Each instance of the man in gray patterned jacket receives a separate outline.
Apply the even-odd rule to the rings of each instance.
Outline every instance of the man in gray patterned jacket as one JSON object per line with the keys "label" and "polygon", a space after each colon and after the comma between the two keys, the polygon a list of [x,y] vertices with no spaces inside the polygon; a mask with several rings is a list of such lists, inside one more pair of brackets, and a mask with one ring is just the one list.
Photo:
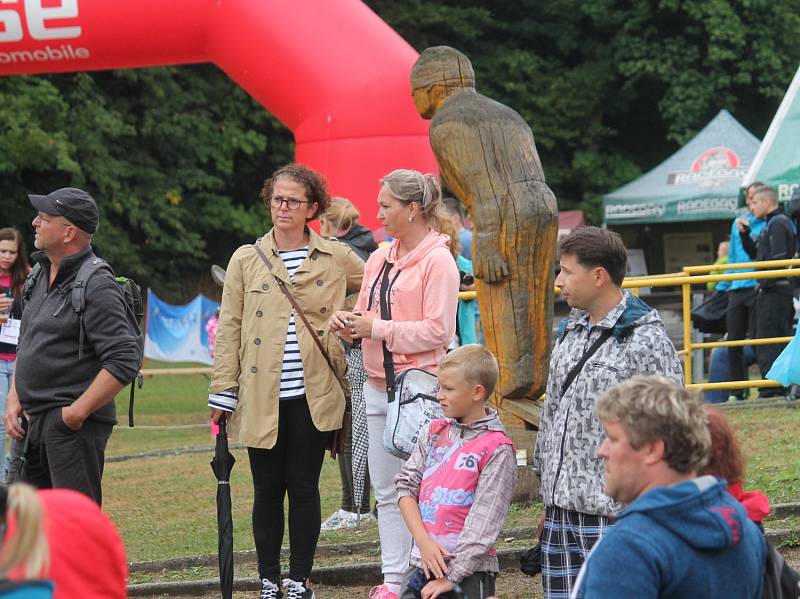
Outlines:
{"label": "man in gray patterned jacket", "polygon": [[621,288],[626,271],[627,255],[621,236],[595,226],[575,230],[562,240],[559,247],[560,273],[554,282],[573,311],[561,322],[551,358],[546,398],[542,413],[533,466],[540,479],[545,512],[540,528],[544,592],[547,599],[568,599],[582,564],[592,547],[609,525],[609,516],[623,507],[603,493],[604,481],[603,463],[596,452],[605,435],[595,412],[595,401],[609,388],[637,374],[661,375],[683,382],[682,368],[674,347],[658,314],[640,299]]}

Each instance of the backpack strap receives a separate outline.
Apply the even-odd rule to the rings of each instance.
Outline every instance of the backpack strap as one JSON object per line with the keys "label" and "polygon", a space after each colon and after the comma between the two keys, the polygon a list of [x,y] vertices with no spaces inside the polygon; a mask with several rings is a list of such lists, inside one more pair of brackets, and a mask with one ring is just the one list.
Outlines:
{"label": "backpack strap", "polygon": [[79,322],[79,340],[78,355],[80,360],[82,357],[82,350],[84,343],[85,331],[83,321],[86,305],[86,291],[88,283],[92,276],[101,269],[105,268],[113,275],[113,271],[106,261],[100,258],[95,256],[84,261],[80,266],[71,290],[71,298],[72,308],[78,316]]}
{"label": "backpack strap", "polygon": [[36,262],[31,271],[27,274],[25,282],[23,286],[23,303],[27,303],[29,300],[33,289],[42,271],[42,266],[40,262]]}

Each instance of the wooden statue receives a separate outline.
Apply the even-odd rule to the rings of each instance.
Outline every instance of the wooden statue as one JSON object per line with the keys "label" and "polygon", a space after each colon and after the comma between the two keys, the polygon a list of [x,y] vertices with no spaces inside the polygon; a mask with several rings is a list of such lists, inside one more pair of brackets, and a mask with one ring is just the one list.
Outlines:
{"label": "wooden statue", "polygon": [[440,46],[425,49],[412,69],[410,78],[414,102],[422,117],[431,120],[430,141],[444,180],[449,188],[468,209],[473,219],[473,265],[486,344],[499,360],[500,371],[497,392],[501,398],[536,399],[544,392],[549,364],[552,323],[555,256],[558,227],[558,212],[555,196],[547,186],[531,129],[516,111],[476,92],[472,65],[465,55],[451,47]]}

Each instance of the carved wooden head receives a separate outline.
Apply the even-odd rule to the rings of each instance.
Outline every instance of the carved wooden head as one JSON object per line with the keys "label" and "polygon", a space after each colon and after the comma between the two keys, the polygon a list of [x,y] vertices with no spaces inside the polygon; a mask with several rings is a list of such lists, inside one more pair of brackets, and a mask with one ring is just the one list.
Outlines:
{"label": "carved wooden head", "polygon": [[416,106],[423,118],[431,118],[441,104],[450,94],[467,89],[474,90],[475,86],[475,77],[473,68],[468,58],[458,50],[447,46],[436,46],[424,50],[412,68],[410,78],[413,98]]}

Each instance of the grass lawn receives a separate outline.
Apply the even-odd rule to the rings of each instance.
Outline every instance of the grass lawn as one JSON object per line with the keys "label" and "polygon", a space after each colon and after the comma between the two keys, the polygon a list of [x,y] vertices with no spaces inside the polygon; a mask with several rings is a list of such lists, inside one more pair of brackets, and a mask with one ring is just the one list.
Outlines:
{"label": "grass lawn", "polygon": [[[207,422],[207,378],[197,375],[148,378],[143,389],[136,392],[136,429],[126,429],[127,389],[119,397],[120,427],[112,436],[108,449],[109,457],[166,449],[207,446],[207,452],[137,459],[107,463],[104,479],[104,507],[119,528],[125,540],[130,562],[216,552],[216,483],[209,464],[214,449],[208,428],[149,429],[145,427],[196,424]],[[800,426],[800,409],[769,408],[754,410],[731,410],[727,414],[737,431],[748,461],[747,488],[764,490],[774,503],[800,500],[800,440],[796,437]],[[253,549],[251,528],[252,484],[245,450],[235,449],[236,464],[232,476],[235,550]],[[326,457],[321,478],[322,513],[324,518],[338,508],[341,494],[338,469],[334,461]],[[339,543],[377,539],[377,528],[373,525],[362,530],[323,534],[320,543]],[[506,528],[533,526],[541,507],[535,504],[527,507],[513,507],[506,522]]]}

